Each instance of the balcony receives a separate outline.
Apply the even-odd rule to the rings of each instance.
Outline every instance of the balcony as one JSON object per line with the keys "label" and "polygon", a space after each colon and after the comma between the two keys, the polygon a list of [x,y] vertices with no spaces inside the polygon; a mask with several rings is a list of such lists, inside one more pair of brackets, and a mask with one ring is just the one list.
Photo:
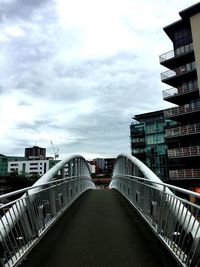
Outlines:
{"label": "balcony", "polygon": [[146,142],[144,141],[134,141],[133,139],[132,143],[132,147],[135,148],[141,148],[146,146]]}
{"label": "balcony", "polygon": [[147,159],[146,158],[146,149],[144,148],[138,148],[132,147],[132,155],[136,157],[141,160]]}
{"label": "balcony", "polygon": [[200,101],[198,100],[199,101],[195,101],[189,104],[184,105],[177,107],[175,107],[164,110],[164,114],[165,118],[170,118],[174,119],[178,121],[182,121],[184,116],[184,120],[185,119],[189,117],[194,115],[194,113],[199,113],[200,111]]}
{"label": "balcony", "polygon": [[181,86],[177,88],[171,88],[163,91],[163,99],[167,101],[175,104],[180,105],[184,104],[187,100],[189,94],[190,98],[198,98],[199,94],[199,89],[196,84],[197,83],[191,83],[186,86]]}
{"label": "balcony", "polygon": [[170,158],[174,158],[189,157],[193,156],[194,157],[199,157],[200,155],[200,146],[195,146],[191,147],[184,147],[173,149],[169,149],[168,152],[168,157]]}
{"label": "balcony", "polygon": [[197,75],[196,72],[196,66],[194,61],[190,63],[188,63],[185,65],[183,65],[172,70],[164,71],[166,72],[161,73],[161,78],[162,82],[163,82],[170,85],[174,87],[176,87],[181,83],[184,81],[195,79]]}
{"label": "balcony", "polygon": [[166,129],[165,134],[166,132],[166,138],[170,138],[182,136],[197,134],[200,134],[200,123],[196,124],[186,125],[185,126],[177,127],[169,129]]}
{"label": "balcony", "polygon": [[145,133],[144,128],[137,128],[131,127],[131,137],[133,138],[137,136],[137,137],[141,137],[145,135]]}
{"label": "balcony", "polygon": [[159,56],[160,64],[166,67],[171,69],[184,64],[190,62],[194,60],[194,56],[193,43],[191,43],[184,46],[180,47],[175,50],[170,51]]}
{"label": "balcony", "polygon": [[171,170],[169,171],[169,175],[170,179],[176,180],[180,180],[195,179],[200,179],[200,169],[184,169],[180,170]]}

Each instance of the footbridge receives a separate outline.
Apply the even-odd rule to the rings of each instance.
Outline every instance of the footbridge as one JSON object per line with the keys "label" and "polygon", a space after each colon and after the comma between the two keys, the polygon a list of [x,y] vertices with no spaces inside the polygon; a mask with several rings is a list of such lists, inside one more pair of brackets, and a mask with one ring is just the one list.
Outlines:
{"label": "footbridge", "polygon": [[118,156],[115,163],[111,182],[107,190],[97,190],[91,179],[88,163],[84,158],[78,155],[66,158],[58,163],[44,175],[31,187],[13,192],[0,196],[1,202],[10,199],[0,207],[0,266],[18,266],[19,264],[23,267],[42,266],[71,266],[81,266],[85,267],[96,266],[120,266],[124,267],[133,266],[141,267],[148,266],[156,267],[167,266],[187,266],[196,267],[200,265],[200,226],[199,222],[200,208],[194,201],[200,197],[197,193],[163,183],[157,176],[140,161],[134,157],[122,154]]}

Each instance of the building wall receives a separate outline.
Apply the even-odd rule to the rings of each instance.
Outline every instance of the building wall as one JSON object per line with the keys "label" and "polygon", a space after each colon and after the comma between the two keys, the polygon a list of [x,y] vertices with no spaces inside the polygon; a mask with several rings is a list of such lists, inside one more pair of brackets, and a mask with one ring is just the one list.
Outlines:
{"label": "building wall", "polygon": [[16,171],[19,173],[21,172],[25,174],[39,174],[39,176],[41,176],[45,173],[57,163],[59,161],[51,160],[30,160],[26,161],[12,161],[8,162],[8,170],[9,172]]}
{"label": "building wall", "polygon": [[3,175],[7,175],[8,171],[8,165],[9,161],[13,161],[16,162],[28,159],[25,157],[21,157],[15,156],[17,157],[11,156],[0,155],[0,175],[5,176]]}
{"label": "building wall", "polygon": [[105,159],[105,163],[104,172],[108,174],[109,175],[111,175],[113,171],[114,166],[115,158],[105,158],[104,161]]}
{"label": "building wall", "polygon": [[25,157],[38,157],[45,158],[46,156],[46,148],[42,148],[37,146],[34,146],[30,148],[25,148]]}
{"label": "building wall", "polygon": [[131,136],[131,145],[132,155],[138,158],[152,170],[160,179],[164,180],[168,180],[168,167],[167,146],[165,140],[165,126],[173,123],[169,120],[165,120],[163,111],[154,112],[137,115],[134,117],[138,119],[138,123],[134,123],[130,126]]}
{"label": "building wall", "polygon": [[[200,101],[198,88],[200,88],[200,34],[200,3],[197,4],[180,12],[181,19],[165,27],[164,30],[172,42],[174,50],[174,56],[162,58],[161,65],[165,66],[168,70],[161,74],[162,81],[169,86],[175,93],[168,96],[165,100],[169,102],[177,105],[177,107],[173,107],[165,110],[165,117],[171,119],[178,123],[170,129],[166,129],[166,139],[168,147],[169,169],[169,176],[172,183],[179,186],[183,186],[188,189],[193,189],[200,184],[200,133],[199,129],[200,121]],[[172,55],[171,51],[162,55]],[[174,75],[166,75],[172,71],[174,71]]]}
{"label": "building wall", "polygon": [[200,90],[200,14],[196,14],[190,18],[191,28],[192,32],[193,44],[195,55],[195,60],[197,71],[198,83],[198,87]]}

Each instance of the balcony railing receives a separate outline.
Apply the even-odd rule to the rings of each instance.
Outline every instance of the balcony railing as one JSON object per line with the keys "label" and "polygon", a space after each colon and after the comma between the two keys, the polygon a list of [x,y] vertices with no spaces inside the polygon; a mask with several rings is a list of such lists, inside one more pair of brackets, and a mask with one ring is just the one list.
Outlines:
{"label": "balcony railing", "polygon": [[169,173],[170,179],[200,179],[200,169],[183,169],[179,170],[170,170]]}
{"label": "balcony railing", "polygon": [[170,88],[168,89],[167,89],[162,92],[163,96],[163,99],[165,99],[165,98],[173,96],[178,95],[178,89],[176,88]]}
{"label": "balcony railing", "polygon": [[166,137],[173,137],[185,135],[195,134],[200,133],[200,123],[196,124],[194,124],[182,126],[168,129],[166,129]]}
{"label": "balcony railing", "polygon": [[139,149],[135,148],[137,149],[132,149],[132,154],[136,155],[140,154],[141,155],[145,154],[146,156],[146,149],[140,148],[141,149],[137,148]]}
{"label": "balcony railing", "polygon": [[198,87],[194,86],[196,87],[181,87],[183,86],[176,88],[172,88],[165,90],[161,93],[163,93],[163,99],[167,99],[166,98],[175,96],[184,94],[198,90]]}
{"label": "balcony railing", "polygon": [[174,77],[179,76],[186,73],[191,72],[191,71],[196,69],[196,67],[195,62],[190,62],[192,63],[189,63],[185,65],[179,67],[173,70],[169,70],[162,73],[161,74],[161,79],[162,81],[167,79],[170,78]]}
{"label": "balcony railing", "polygon": [[174,117],[172,116],[177,116],[190,113],[193,112],[195,112],[200,111],[200,101],[195,101],[195,102],[188,104],[177,107],[175,107],[168,109],[164,110],[164,114],[165,118]]}
{"label": "balcony railing", "polygon": [[178,158],[185,157],[196,156],[200,156],[200,146],[194,146],[190,147],[184,147],[173,149],[169,149],[168,152],[168,157],[171,158]]}
{"label": "balcony railing", "polygon": [[159,56],[160,62],[161,63],[168,60],[178,57],[193,51],[193,43],[191,43],[189,44],[176,49],[175,51],[173,50],[163,54]]}

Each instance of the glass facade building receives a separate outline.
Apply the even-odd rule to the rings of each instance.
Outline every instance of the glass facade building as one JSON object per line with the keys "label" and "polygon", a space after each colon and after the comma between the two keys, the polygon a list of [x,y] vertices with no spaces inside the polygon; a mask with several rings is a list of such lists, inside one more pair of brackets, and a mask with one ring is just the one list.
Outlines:
{"label": "glass facade building", "polygon": [[157,111],[133,116],[134,122],[130,125],[131,143],[131,149],[132,155],[136,157],[146,164],[160,179],[164,180],[168,180],[169,175],[168,168],[167,146],[165,142],[165,128],[173,123],[171,121],[164,118],[164,110]]}

